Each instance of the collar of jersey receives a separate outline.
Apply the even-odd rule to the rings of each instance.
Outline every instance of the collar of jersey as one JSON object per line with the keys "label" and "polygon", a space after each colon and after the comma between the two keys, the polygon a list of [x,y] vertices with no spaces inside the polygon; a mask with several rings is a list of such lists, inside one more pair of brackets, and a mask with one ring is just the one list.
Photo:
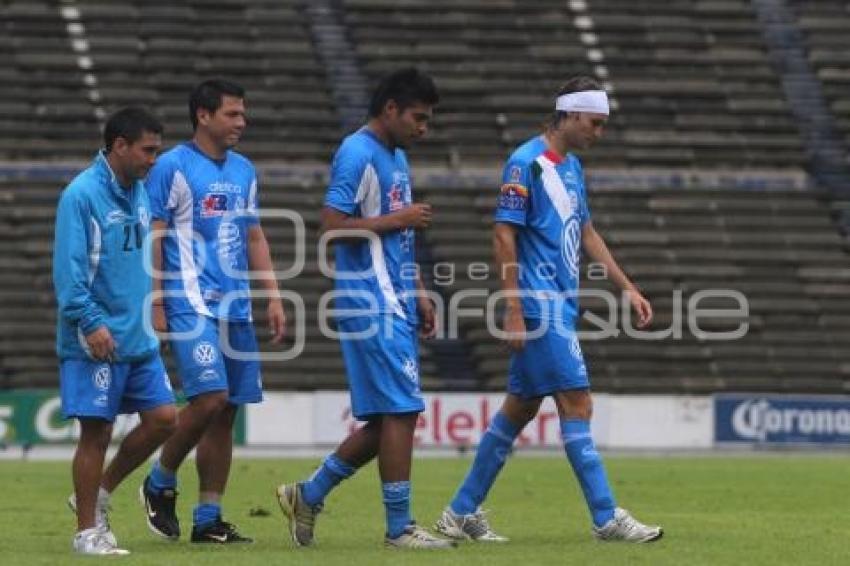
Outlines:
{"label": "collar of jersey", "polygon": [[[105,150],[101,149],[98,153],[95,159],[95,163],[102,175],[106,177],[109,188],[117,197],[130,200],[130,196],[127,190],[122,187],[110,165],[107,160]],[[134,193],[139,181],[135,181],[131,189]]]}
{"label": "collar of jersey", "polygon": [[203,151],[195,144],[193,140],[189,140],[185,142],[184,141],[184,145],[194,152],[208,160],[216,165],[216,166],[221,167],[225,164],[230,153],[230,150],[226,150],[224,156],[221,160],[214,159]]}

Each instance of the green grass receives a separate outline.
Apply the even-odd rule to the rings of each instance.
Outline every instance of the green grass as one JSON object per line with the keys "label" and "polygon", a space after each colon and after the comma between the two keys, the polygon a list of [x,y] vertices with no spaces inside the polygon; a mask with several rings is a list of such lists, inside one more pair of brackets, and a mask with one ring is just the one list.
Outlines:
{"label": "green grass", "polygon": [[[231,565],[314,564],[443,564],[527,566],[533,564],[622,565],[723,565],[850,564],[850,502],[850,458],[802,456],[741,457],[607,458],[607,466],[619,501],[639,518],[664,525],[665,537],[654,545],[600,544],[590,538],[587,512],[567,463],[561,458],[515,458],[510,461],[487,501],[493,526],[512,540],[506,545],[491,546],[464,544],[456,551],[421,553],[383,550],[383,513],[376,471],[372,465],[344,484],[329,499],[317,527],[318,547],[296,550],[284,534],[282,518],[272,493],[278,482],[305,477],[319,459],[235,460],[224,515],[257,541],[254,545],[219,547],[189,545],[185,539],[173,544],[154,537],[146,528],[136,494],[142,473],[135,474],[113,496],[112,524],[121,544],[133,552],[129,557],[108,559],[123,564],[227,564]],[[70,490],[70,468],[67,462],[0,462],[0,530],[0,562],[5,566],[16,564],[77,564],[92,560],[73,556],[69,546],[75,523],[64,503]],[[420,523],[431,525],[467,470],[469,458],[417,460],[414,466],[414,512]],[[184,530],[188,530],[196,485],[192,463],[181,471],[182,491],[178,507]]]}

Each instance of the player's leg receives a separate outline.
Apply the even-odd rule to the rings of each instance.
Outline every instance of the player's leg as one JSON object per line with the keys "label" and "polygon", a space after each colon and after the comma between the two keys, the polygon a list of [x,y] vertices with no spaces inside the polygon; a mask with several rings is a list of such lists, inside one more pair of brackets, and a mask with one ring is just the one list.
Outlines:
{"label": "player's leg", "polygon": [[502,542],[508,539],[495,533],[490,527],[480,508],[510,454],[513,443],[526,424],[536,416],[542,399],[538,398],[525,399],[509,392],[499,412],[494,416],[479,443],[473,463],[467,475],[450,504],[445,510],[435,528],[444,535],[457,539],[468,539],[481,541]]}
{"label": "player's leg", "polygon": [[241,535],[233,525],[223,520],[222,499],[228,480],[231,468],[233,444],[233,429],[240,405],[261,402],[263,397],[257,342],[252,323],[222,322],[219,326],[219,345],[227,375],[228,401],[224,408],[211,419],[198,442],[196,454],[196,466],[199,479],[199,500],[193,511],[192,542],[222,543],[253,542],[250,538]]}
{"label": "player's leg", "polygon": [[172,334],[171,349],[179,370],[184,393],[189,402],[179,411],[177,425],[174,432],[163,445],[159,459],[155,461],[141,489],[141,495],[145,504],[148,523],[154,533],[170,539],[178,538],[180,534],[179,523],[175,511],[177,488],[176,472],[190,452],[196,447],[208,426],[227,407],[229,398],[227,371],[218,344],[218,328],[215,320],[195,315],[176,315],[169,318],[169,330]]}
{"label": "player's leg", "polygon": [[109,364],[84,360],[63,360],[60,366],[60,385],[63,417],[79,419],[81,434],[72,463],[72,475],[75,491],[67,501],[77,517],[78,529],[73,541],[74,551],[85,554],[127,554],[127,550],[119,549],[105,514],[108,498],[100,487],[106,451],[111,437],[113,421],[119,409],[126,376],[124,364]]}
{"label": "player's leg", "polygon": [[111,494],[120,483],[134,470],[147,460],[150,455],[176,430],[177,412],[174,405],[165,405],[140,413],[140,422],[122,441],[115,456],[110,462],[103,475],[102,486],[105,491]]}
{"label": "player's leg", "polygon": [[108,447],[112,431],[112,422],[97,418],[79,418],[80,428],[80,438],[72,461],[72,472],[76,504],[78,531],[94,528],[96,524],[95,517],[95,511],[102,474],[106,451]]}
{"label": "player's leg", "polygon": [[602,540],[624,540],[634,542],[649,542],[659,539],[663,533],[661,527],[641,524],[626,511],[617,507],[610,487],[602,460],[594,444],[590,430],[590,421],[592,414],[592,400],[588,389],[559,391],[554,395],[561,423],[562,438],[567,457],[580,485],[594,525],[593,530],[595,536]]}
{"label": "player's leg", "polygon": [[150,455],[169,438],[176,428],[177,412],[169,378],[159,354],[147,360],[131,364],[125,386],[121,409],[121,413],[138,413],[141,421],[122,441],[116,454],[104,472],[101,487],[110,494],[129,474],[147,460]]}
{"label": "player's leg", "polygon": [[314,531],[316,518],[323,508],[324,500],[335,487],[355,473],[358,468],[372,460],[377,454],[381,431],[381,417],[375,414],[369,403],[375,395],[368,377],[370,370],[370,352],[379,347],[369,344],[376,337],[363,334],[372,323],[371,319],[350,319],[339,321],[340,341],[351,393],[352,411],[355,417],[368,422],[348,436],[333,453],[329,454],[309,479],[302,482],[282,484],[276,490],[278,502],[287,520],[290,535],[296,546],[308,546],[314,543]]}

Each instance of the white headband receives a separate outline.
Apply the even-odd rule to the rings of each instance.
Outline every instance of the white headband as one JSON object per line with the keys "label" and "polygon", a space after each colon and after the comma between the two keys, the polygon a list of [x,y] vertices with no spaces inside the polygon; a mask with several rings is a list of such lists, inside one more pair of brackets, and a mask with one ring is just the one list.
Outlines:
{"label": "white headband", "polygon": [[569,93],[559,96],[556,101],[556,110],[566,112],[585,112],[609,115],[609,105],[607,95],[605,91],[597,90],[589,90]]}

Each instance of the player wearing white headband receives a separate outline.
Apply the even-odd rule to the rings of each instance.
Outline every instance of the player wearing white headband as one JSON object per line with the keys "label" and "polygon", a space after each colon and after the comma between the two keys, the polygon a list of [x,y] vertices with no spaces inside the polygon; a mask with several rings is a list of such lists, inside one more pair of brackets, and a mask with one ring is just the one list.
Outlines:
{"label": "player wearing white headband", "polygon": [[544,397],[554,397],[567,458],[580,484],[593,522],[592,532],[599,540],[654,541],[662,536],[662,528],[642,524],[615,503],[602,462],[590,435],[591,400],[588,375],[575,330],[579,315],[578,299],[580,250],[605,267],[612,281],[627,295],[637,315],[639,328],[647,326],[652,318],[651,306],[620,268],[591,222],[581,163],[572,152],[587,149],[600,139],[610,111],[606,94],[592,77],[576,77],[566,82],[558,94],[553,115],[544,132],[518,147],[506,163],[495,218],[494,239],[495,255],[507,300],[503,326],[507,344],[512,351],[506,399],[481,439],[472,468],[435,527],[443,534],[453,538],[495,542],[508,540],[493,531],[480,509],[519,433],[536,414]]}

